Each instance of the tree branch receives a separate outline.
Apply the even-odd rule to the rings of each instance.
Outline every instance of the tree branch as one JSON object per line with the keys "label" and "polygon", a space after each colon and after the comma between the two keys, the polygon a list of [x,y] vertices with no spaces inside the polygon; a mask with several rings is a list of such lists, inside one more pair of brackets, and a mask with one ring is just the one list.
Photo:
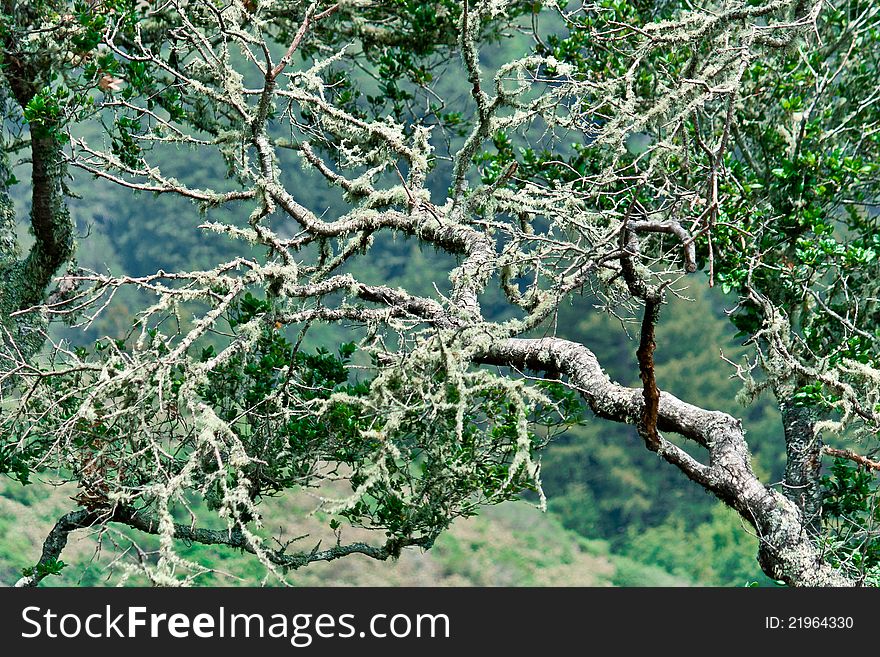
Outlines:
{"label": "tree branch", "polygon": [[647,447],[652,451],[658,451],[660,443],[657,431],[658,412],[660,396],[655,377],[654,358],[654,352],[656,347],[655,336],[655,325],[659,318],[659,311],[662,298],[658,295],[651,295],[646,299],[640,337],[640,343],[636,353],[640,372],[640,377],[643,383],[643,394],[645,402],[640,428],[640,432],[645,440]]}
{"label": "tree branch", "polygon": [[14,586],[20,588],[36,587],[44,578],[50,574],[46,569],[48,565],[58,561],[63,550],[67,545],[69,533],[78,529],[90,527],[102,521],[102,514],[97,512],[84,510],[78,510],[63,515],[56,523],[44,542],[41,557],[33,569],[32,574],[25,576],[18,580]]}
{"label": "tree branch", "polygon": [[671,219],[664,221],[638,220],[632,220],[627,223],[628,229],[636,233],[645,232],[652,232],[672,234],[682,242],[682,249],[685,271],[689,273],[695,272],[697,268],[695,241],[688,231],[677,221]]}
{"label": "tree branch", "polygon": [[[857,582],[832,566],[812,542],[800,509],[783,495],[761,483],[752,470],[749,452],[740,421],[722,412],[706,410],[686,403],[667,393],[660,392],[657,413],[658,429],[674,432],[693,440],[709,451],[709,465],[703,465],[670,443],[662,442],[657,451],[662,457],[738,512],[756,530],[759,540],[759,563],[767,574],[792,586],[856,586]],[[637,424],[641,419],[644,406],[643,391],[614,384],[604,372],[594,354],[583,345],[559,338],[523,339],[514,338],[488,348],[475,359],[479,362],[542,371],[558,371],[568,378],[569,385],[577,390],[597,416],[622,423]]]}
{"label": "tree branch", "polygon": [[[433,539],[429,537],[411,537],[409,541],[403,542],[390,540],[380,547],[361,542],[341,544],[322,550],[318,549],[320,544],[308,552],[287,553],[284,549],[272,550],[260,550],[239,530],[213,530],[174,523],[174,538],[187,542],[205,545],[221,545],[245,551],[255,555],[263,554],[275,565],[285,569],[296,569],[318,561],[331,561],[354,554],[359,554],[382,561],[398,557],[404,547],[418,546],[427,549],[432,545]],[[149,535],[161,535],[159,519],[129,507],[116,507],[112,509],[91,511],[81,510],[69,512],[60,518],[44,541],[42,554],[32,573],[19,579],[14,586],[20,588],[35,587],[50,574],[46,567],[58,560],[67,544],[69,535],[74,531],[112,522],[121,524]]]}
{"label": "tree branch", "polygon": [[290,61],[305,35],[311,25],[335,13],[340,7],[339,2],[333,5],[319,14],[315,15],[318,3],[316,2],[309,7],[301,24],[291,44],[279,62],[273,69],[270,74],[272,79],[277,78],[290,62]]}
{"label": "tree branch", "polygon": [[849,460],[869,469],[880,471],[880,463],[850,450],[835,448],[825,445],[822,448],[822,452],[828,455]]}

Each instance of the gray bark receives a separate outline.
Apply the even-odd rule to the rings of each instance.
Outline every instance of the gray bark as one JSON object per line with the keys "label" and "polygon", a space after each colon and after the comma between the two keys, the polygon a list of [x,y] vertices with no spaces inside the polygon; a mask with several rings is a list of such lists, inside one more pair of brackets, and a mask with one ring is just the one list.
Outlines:
{"label": "gray bark", "polygon": [[[59,135],[62,125],[48,125],[30,134],[31,176],[31,209],[30,222],[35,241],[27,256],[20,257],[16,233],[16,220],[14,206],[9,193],[9,181],[12,173],[5,144],[0,144],[0,257],[0,329],[0,344],[12,350],[18,357],[29,358],[42,347],[44,340],[44,319],[33,313],[11,317],[15,311],[25,310],[41,303],[57,271],[73,258],[74,250],[74,228],[64,197],[63,180],[65,173],[62,144]],[[26,107],[47,79],[51,62],[27,58],[24,54],[15,52],[18,44],[8,38],[3,44],[2,58],[5,64],[0,82],[0,106],[6,107],[8,102],[15,102],[22,108]]]}
{"label": "gray bark", "polygon": [[820,482],[822,440],[815,430],[816,416],[814,409],[796,405],[789,399],[784,399],[780,402],[787,456],[783,493],[800,508],[810,531],[816,533],[819,525],[822,501]]}
{"label": "gray bark", "polygon": [[[24,576],[15,583],[15,588],[34,588],[47,576],[46,565],[58,561],[71,533],[79,529],[87,529],[111,522],[121,524],[151,535],[160,535],[160,523],[158,519],[129,507],[119,506],[113,508],[72,511],[60,517],[44,542],[41,556],[32,573]],[[286,570],[294,570],[315,562],[336,560],[354,554],[360,554],[382,561],[399,557],[402,548],[412,546],[428,549],[433,541],[427,538],[417,538],[404,545],[389,539],[384,545],[375,546],[360,542],[337,545],[321,550],[319,542],[311,551],[289,553],[285,546],[265,553],[270,562]],[[174,537],[185,542],[230,547],[256,554],[257,547],[250,542],[240,530],[215,530],[174,523]]]}
{"label": "gray bark", "polygon": [[[784,495],[764,485],[753,472],[749,451],[740,421],[722,412],[705,410],[682,401],[663,391],[659,400],[657,429],[676,433],[695,442],[708,451],[708,463],[699,462],[679,447],[660,436],[658,454],[739,513],[755,530],[760,541],[758,560],[766,575],[792,586],[855,586],[859,584],[825,561],[813,542],[801,509]],[[489,348],[481,358],[481,362],[561,373],[576,388],[596,415],[614,421],[637,425],[643,412],[644,402],[642,389],[625,387],[610,381],[592,352],[582,345],[558,338],[510,339]]]}

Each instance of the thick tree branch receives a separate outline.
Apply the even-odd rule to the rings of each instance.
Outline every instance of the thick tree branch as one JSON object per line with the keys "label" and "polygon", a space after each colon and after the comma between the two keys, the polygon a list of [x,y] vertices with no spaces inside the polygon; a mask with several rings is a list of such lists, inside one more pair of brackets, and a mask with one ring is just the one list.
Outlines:
{"label": "thick tree branch", "polygon": [[[173,537],[182,541],[204,545],[220,545],[266,556],[271,563],[284,569],[296,569],[318,561],[333,561],[356,553],[381,561],[398,557],[404,547],[418,546],[428,549],[434,541],[429,537],[413,537],[405,543],[390,540],[380,547],[361,542],[340,544],[321,550],[320,543],[310,551],[288,553],[285,549],[267,550],[256,545],[240,530],[213,530],[175,523]],[[98,511],[80,510],[67,513],[58,520],[44,542],[41,556],[31,573],[16,582],[15,587],[24,588],[35,587],[50,574],[47,567],[59,561],[71,533],[77,530],[93,528],[102,524],[117,523],[150,535],[161,535],[160,520],[148,514],[128,507],[117,507]]]}
{"label": "thick tree branch", "polygon": [[[704,465],[685,455],[679,448],[672,449],[661,443],[657,451],[661,456],[737,511],[756,531],[760,541],[759,562],[767,574],[792,586],[853,586],[858,584],[827,562],[814,544],[800,509],[783,495],[763,484],[753,472],[748,448],[740,422],[727,414],[690,405],[665,392],[660,392],[657,414],[658,429],[674,432],[697,442],[709,451],[709,465]],[[557,338],[511,339],[487,349],[477,360],[481,362],[535,370],[561,372],[581,395],[596,415],[610,420],[636,425],[641,419],[644,406],[643,391],[614,384],[604,372],[594,354],[583,345]]]}
{"label": "thick tree branch", "polygon": [[340,7],[339,3],[334,4],[329,8],[316,15],[318,3],[314,2],[307,10],[303,20],[291,44],[281,59],[271,72],[271,79],[277,78],[290,62],[294,54],[299,47],[306,33],[312,24],[321,20],[335,13]]}
{"label": "thick tree branch", "polygon": [[627,225],[628,229],[636,233],[645,232],[649,232],[664,233],[673,235],[681,241],[685,272],[694,273],[697,269],[695,240],[685,228],[677,221],[673,219],[664,221],[638,220],[630,220]]}
{"label": "thick tree branch", "polygon": [[820,529],[822,494],[820,477],[821,465],[822,441],[815,428],[818,419],[815,412],[812,408],[799,405],[789,396],[784,396],[777,393],[782,419],[786,448],[786,466],[783,487],[784,494],[800,507],[811,531],[816,534]]}
{"label": "thick tree branch", "polygon": [[652,451],[658,451],[660,443],[657,431],[658,411],[660,396],[655,377],[654,352],[656,347],[655,336],[655,327],[659,317],[659,312],[662,301],[660,295],[650,295],[646,300],[640,335],[640,343],[636,353],[643,387],[643,393],[645,404],[640,425],[640,432],[645,440],[647,447]]}
{"label": "thick tree branch", "polygon": [[33,305],[42,300],[46,288],[59,268],[71,259],[74,251],[73,224],[63,196],[62,183],[64,172],[60,143],[56,137],[50,136],[32,137],[32,179],[33,183],[31,221],[36,241],[25,261],[25,269],[29,286],[29,293],[21,299],[22,307]]}
{"label": "thick tree branch", "polygon": [[63,515],[56,523],[44,542],[41,557],[33,569],[31,574],[25,576],[16,582],[15,587],[25,588],[36,587],[44,578],[50,574],[46,567],[59,561],[62,551],[67,545],[69,534],[76,530],[90,527],[101,521],[102,513],[84,510],[78,510]]}

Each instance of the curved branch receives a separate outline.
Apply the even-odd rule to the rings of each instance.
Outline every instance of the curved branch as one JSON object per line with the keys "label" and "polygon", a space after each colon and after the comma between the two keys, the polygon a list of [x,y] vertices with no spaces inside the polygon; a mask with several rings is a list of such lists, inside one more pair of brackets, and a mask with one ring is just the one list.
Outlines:
{"label": "curved branch", "polygon": [[[187,542],[205,545],[221,545],[242,550],[255,555],[262,554],[273,564],[284,569],[296,569],[318,561],[331,561],[354,554],[361,554],[380,561],[398,557],[404,547],[417,546],[429,549],[434,540],[429,536],[412,537],[406,542],[390,540],[383,545],[376,546],[361,542],[338,544],[323,550],[319,549],[320,543],[308,552],[287,553],[285,549],[271,550],[258,550],[240,530],[213,530],[174,523],[174,538]],[[156,518],[129,507],[117,507],[111,510],[79,510],[67,513],[59,519],[45,540],[40,559],[30,573],[18,580],[14,586],[20,588],[35,588],[50,573],[47,567],[58,561],[71,533],[80,529],[86,529],[111,522],[118,523],[150,535],[160,535],[160,521]]]}
{"label": "curved branch", "polygon": [[57,562],[63,550],[67,544],[69,534],[78,529],[90,527],[101,521],[101,514],[96,512],[84,510],[78,510],[63,515],[56,523],[44,542],[41,557],[30,573],[17,581],[14,586],[20,588],[27,588],[36,587],[49,573],[46,566]]}
{"label": "curved branch", "polygon": [[[691,405],[666,392],[660,392],[657,413],[657,429],[677,433],[696,442],[708,450],[708,465],[703,464],[659,436],[658,454],[735,510],[756,529],[759,540],[759,563],[769,576],[793,586],[854,586],[858,583],[830,565],[811,540],[806,521],[797,505],[778,492],[764,485],[753,472],[748,448],[740,421],[722,412],[708,410]],[[479,362],[534,370],[559,372],[568,378],[570,385],[577,389],[595,414],[603,418],[634,425],[638,424],[644,409],[643,390],[614,384],[602,369],[594,354],[583,345],[559,338],[510,339],[489,348],[478,358]]]}
{"label": "curved branch", "polygon": [[627,228],[635,233],[648,232],[664,233],[673,235],[679,239],[682,243],[682,250],[686,273],[692,273],[697,270],[695,241],[688,231],[676,220],[670,219],[663,221],[639,220],[632,220],[627,223]]}

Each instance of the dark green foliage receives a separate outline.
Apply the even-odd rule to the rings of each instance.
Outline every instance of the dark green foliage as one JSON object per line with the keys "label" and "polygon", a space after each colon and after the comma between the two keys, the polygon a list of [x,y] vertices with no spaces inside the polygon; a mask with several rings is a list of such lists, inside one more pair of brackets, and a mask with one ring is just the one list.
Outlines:
{"label": "dark green foliage", "polygon": [[[328,414],[318,417],[306,411],[290,417],[285,417],[282,411],[288,404],[327,399],[335,391],[357,396],[368,390],[366,384],[349,381],[348,365],[356,349],[354,343],[341,344],[336,355],[321,347],[309,354],[297,349],[287,340],[280,325],[271,320],[271,303],[256,298],[248,293],[229,312],[229,325],[233,330],[259,316],[265,316],[265,326],[251,350],[238,353],[222,365],[210,371],[207,381],[198,388],[202,399],[214,408],[219,417],[233,426],[246,451],[257,463],[245,471],[252,499],[280,493],[307,480],[318,454],[351,465],[358,463],[373,446],[359,439],[358,429],[363,426],[354,407],[337,403]],[[207,361],[215,355],[214,347],[203,347],[201,361]],[[209,504],[217,500],[208,497]]]}
{"label": "dark green foliage", "polygon": [[63,89],[58,89],[54,92],[48,88],[44,88],[32,98],[23,111],[24,117],[36,137],[60,137],[59,127],[63,113],[63,107],[67,99],[67,92]]}
{"label": "dark green foliage", "polygon": [[[874,472],[837,457],[830,467],[830,473],[823,477],[823,522],[826,528],[828,549],[837,564],[860,574],[863,578],[880,564],[880,541],[877,530],[880,525],[880,510],[875,503],[880,489]],[[877,584],[872,578],[871,584]]]}
{"label": "dark green foliage", "polygon": [[34,567],[29,567],[22,569],[22,575],[26,577],[34,576],[35,575],[41,578],[50,575],[60,575],[62,570],[68,565],[64,561],[53,558],[39,563]]}
{"label": "dark green foliage", "polygon": [[[733,178],[724,187],[722,217],[738,229],[720,227],[713,235],[718,279],[727,289],[742,291],[751,270],[750,283],[775,304],[791,309],[791,316],[813,353],[830,356],[832,365],[849,358],[866,364],[877,362],[876,341],[859,335],[846,337],[844,328],[831,312],[843,317],[852,311],[853,295],[862,296],[860,314],[873,318],[876,312],[873,294],[878,242],[875,213],[859,206],[872,201],[871,184],[876,178],[880,140],[877,135],[828,130],[844,121],[876,121],[877,108],[861,100],[875,88],[877,30],[867,30],[852,36],[850,21],[869,5],[854,1],[822,13],[823,28],[834,46],[811,49],[806,63],[794,49],[780,53],[777,62],[755,61],[747,76],[768,95],[768,102],[747,107],[736,146],[751,155],[731,152],[724,161]],[[752,305],[742,304],[732,318],[744,334],[754,334],[760,327],[760,311]],[[804,289],[812,286],[821,296],[830,312],[820,312]],[[858,57],[843,60],[835,51],[853,46],[861,53]],[[821,75],[843,65],[832,83],[822,81]],[[765,268],[755,264],[754,239],[758,245]],[[777,130],[753,129],[760,123],[780,125]],[[743,240],[741,230],[751,231],[751,239]]]}
{"label": "dark green foliage", "polygon": [[29,484],[32,470],[32,465],[40,455],[40,450],[36,445],[32,444],[27,446],[23,449],[13,443],[4,443],[0,448],[0,474],[9,476],[21,483],[23,485]]}

